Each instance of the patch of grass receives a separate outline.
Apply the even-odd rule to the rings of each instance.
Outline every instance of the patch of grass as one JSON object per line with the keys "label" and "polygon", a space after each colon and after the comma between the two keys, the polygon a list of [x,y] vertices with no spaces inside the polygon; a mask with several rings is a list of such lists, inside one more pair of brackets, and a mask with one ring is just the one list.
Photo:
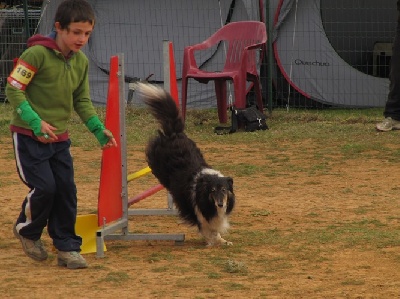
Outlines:
{"label": "patch of grass", "polygon": [[92,269],[99,270],[107,270],[108,268],[104,265],[94,265],[90,267],[94,268]]}
{"label": "patch of grass", "polygon": [[312,212],[308,214],[305,216],[312,218],[316,218],[320,216],[318,213]]}
{"label": "patch of grass", "polygon": [[116,284],[122,284],[131,279],[128,273],[119,271],[115,271],[117,272],[109,272],[104,279],[101,280],[104,282],[108,282]]}
{"label": "patch of grass", "polygon": [[205,266],[202,262],[203,261],[197,261],[199,262],[191,263],[190,262],[190,267],[193,271],[197,272],[201,272],[203,271]]}
{"label": "patch of grass", "polygon": [[352,155],[359,154],[368,150],[368,148],[366,145],[358,144],[346,144],[342,146],[342,150],[345,154],[350,155]]}
{"label": "patch of grass", "polygon": [[343,281],[340,283],[344,286],[357,286],[364,285],[365,283],[365,281],[350,279]]}
{"label": "patch of grass", "polygon": [[[370,249],[376,249],[394,246],[399,246],[400,242],[400,228],[392,228],[391,230],[387,230],[388,225],[374,219],[364,219],[364,220],[338,224],[316,229],[310,229],[303,232],[295,232],[288,236],[285,236],[284,239],[288,238],[292,241],[289,243],[297,243],[304,244],[306,250],[310,249],[309,243],[312,247],[316,244],[330,244],[341,243],[343,247],[350,248],[348,247],[354,248],[362,246],[365,250]],[[287,243],[287,241],[283,242],[281,243]]]}
{"label": "patch of grass", "polygon": [[251,214],[251,216],[256,217],[263,217],[268,216],[272,213],[270,211],[266,210],[255,210],[257,211],[252,211]]}
{"label": "patch of grass", "polygon": [[240,163],[235,165],[235,169],[234,175],[239,177],[243,177],[250,176],[263,170],[260,166],[244,163]]}
{"label": "patch of grass", "polygon": [[285,232],[284,233],[277,230],[257,231],[248,231],[236,230],[233,234],[236,238],[231,238],[235,245],[241,244],[236,240],[245,240],[255,247],[266,245],[271,246],[276,246],[289,254],[294,254],[301,257],[303,260],[318,261],[324,258],[320,246],[324,245],[325,251],[331,246],[341,244],[340,247],[345,248],[363,248],[363,250],[379,250],[383,248],[391,247],[400,245],[400,227],[388,229],[388,225],[376,219],[362,219],[364,220],[345,223],[336,223],[335,225],[321,226],[300,231]]}
{"label": "patch of grass", "polygon": [[244,285],[244,284],[232,282],[227,282],[225,283],[224,284],[226,289],[230,291],[242,290],[246,290],[250,289],[250,288]]}
{"label": "patch of grass", "polygon": [[171,266],[166,266],[168,265],[161,267],[152,268],[151,271],[157,273],[164,273],[169,271],[169,267]]}
{"label": "patch of grass", "polygon": [[367,212],[371,210],[371,208],[365,207],[358,207],[358,208],[354,210],[354,213],[358,215],[365,215]]}
{"label": "patch of grass", "polygon": [[170,261],[174,259],[174,255],[170,252],[153,252],[155,253],[151,253],[147,258],[147,261],[151,263],[152,263],[164,260],[169,261]]}
{"label": "patch of grass", "polygon": [[207,276],[209,279],[217,279],[221,278],[221,274],[220,273],[210,272],[212,273],[208,273]]}
{"label": "patch of grass", "polygon": [[257,257],[257,258],[254,262],[260,265],[265,269],[266,273],[270,273],[279,272],[285,269],[289,269],[293,267],[293,266],[287,258],[288,257],[280,256],[272,256],[274,257],[268,256],[259,256],[261,257]]}
{"label": "patch of grass", "polygon": [[243,262],[232,260],[231,261],[230,259],[226,261],[224,265],[224,272],[231,273],[247,274],[248,270],[247,271],[247,267]]}

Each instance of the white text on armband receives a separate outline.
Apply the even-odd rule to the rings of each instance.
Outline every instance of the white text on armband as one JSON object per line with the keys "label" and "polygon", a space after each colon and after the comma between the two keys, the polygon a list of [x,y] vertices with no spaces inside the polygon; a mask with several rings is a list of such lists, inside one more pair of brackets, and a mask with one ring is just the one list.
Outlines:
{"label": "white text on armband", "polygon": [[25,90],[28,85],[34,76],[37,70],[36,68],[21,60],[18,60],[18,61],[15,67],[9,76],[7,80],[9,84],[16,88],[20,90]]}

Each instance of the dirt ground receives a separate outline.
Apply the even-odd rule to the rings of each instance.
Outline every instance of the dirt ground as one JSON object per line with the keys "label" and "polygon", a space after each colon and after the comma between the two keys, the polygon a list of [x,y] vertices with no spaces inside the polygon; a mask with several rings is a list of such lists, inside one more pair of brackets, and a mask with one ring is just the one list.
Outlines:
{"label": "dirt ground", "polygon": [[[0,202],[2,219],[0,229],[0,288],[3,298],[276,298],[400,298],[400,249],[399,164],[397,160],[382,159],[373,152],[344,158],[339,149],[332,147],[314,164],[315,158],[320,156],[324,145],[308,140],[256,147],[245,144],[235,145],[216,143],[199,144],[211,165],[219,166],[223,173],[230,169],[230,163],[237,164],[243,171],[233,174],[237,204],[231,218],[231,229],[226,238],[235,244],[230,248],[206,248],[196,230],[179,223],[174,216],[140,216],[130,220],[130,230],[137,232],[161,232],[184,233],[186,238],[182,247],[168,241],[108,241],[105,257],[100,259],[93,253],[84,255],[91,267],[83,270],[69,270],[56,266],[56,254],[51,251],[51,242],[46,233],[43,238],[51,254],[46,262],[35,262],[25,256],[18,241],[13,237],[12,226],[27,190],[17,177],[9,140],[1,140],[0,161],[2,172]],[[97,196],[101,151],[72,148],[75,163],[80,215],[95,213],[97,208]],[[166,192],[162,191],[137,204],[137,208],[165,208]],[[129,153],[130,172],[146,167],[141,147],[131,147]],[[157,183],[153,178],[143,178],[129,186],[129,193],[133,195]]]}

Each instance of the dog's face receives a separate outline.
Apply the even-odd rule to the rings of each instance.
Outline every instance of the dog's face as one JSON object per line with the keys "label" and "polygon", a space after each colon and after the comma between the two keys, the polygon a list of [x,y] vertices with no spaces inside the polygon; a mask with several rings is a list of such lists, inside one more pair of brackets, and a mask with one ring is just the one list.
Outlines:
{"label": "dog's face", "polygon": [[210,188],[209,193],[209,198],[214,204],[217,209],[222,209],[226,210],[228,207],[230,203],[229,202],[231,199],[233,195],[233,179],[229,177],[214,177],[211,181],[209,187]]}
{"label": "dog's face", "polygon": [[225,208],[227,206],[228,198],[229,186],[227,182],[227,179],[223,178],[220,178],[214,182],[210,187],[209,199],[212,201],[217,209]]}
{"label": "dog's face", "polygon": [[[229,177],[224,177],[216,175],[203,175],[197,180],[196,185],[196,197],[195,195],[196,204],[201,211],[202,211],[203,215],[216,216],[212,213],[209,212],[213,210],[217,213],[229,214],[232,210],[234,206],[235,200],[235,196],[233,190],[233,179]],[[210,210],[211,206],[215,208]]]}

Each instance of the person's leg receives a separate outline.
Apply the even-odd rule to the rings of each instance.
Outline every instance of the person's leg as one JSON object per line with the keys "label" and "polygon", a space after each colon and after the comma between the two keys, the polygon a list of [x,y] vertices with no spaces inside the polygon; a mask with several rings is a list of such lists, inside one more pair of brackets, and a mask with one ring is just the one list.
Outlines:
{"label": "person's leg", "polygon": [[54,177],[56,186],[56,191],[55,198],[52,209],[49,216],[48,229],[49,234],[53,241],[54,247],[60,251],[80,251],[80,247],[82,243],[81,237],[77,236],[75,232],[75,225],[77,213],[77,191],[74,179],[73,161],[70,152],[70,141],[66,141],[64,142],[54,143],[55,153],[50,162]]}
{"label": "person's leg", "polygon": [[384,114],[385,117],[390,117],[395,120],[400,121],[400,23],[398,23],[396,30],[396,34],[394,40],[393,47],[393,51],[390,64],[391,68],[389,77],[390,81],[388,97],[385,107]]}
{"label": "person's leg", "polygon": [[74,180],[74,174],[73,161],[70,152],[70,140],[54,144],[55,153],[50,162],[53,172],[57,189],[54,202],[53,207],[50,213],[48,225],[48,231],[50,236],[53,240],[54,245],[58,251],[57,261],[59,266],[65,266],[71,269],[86,268],[87,264],[85,259],[80,254],[82,242],[82,238],[76,235],[75,228],[77,213],[77,192]]}
{"label": "person's leg", "polygon": [[49,162],[51,155],[51,150],[48,145],[36,141],[29,137],[14,132],[13,137],[17,167],[19,175],[23,182],[31,189],[24,201],[22,205],[22,209],[17,221],[17,231],[24,237],[32,240],[36,240],[40,239],[42,233],[47,224],[48,216],[52,207],[55,192],[56,188]]}
{"label": "person's leg", "polygon": [[39,142],[29,137],[17,133],[13,133],[13,142],[16,164],[18,173],[21,179],[30,189],[30,191],[23,202],[21,211],[16,222],[14,229],[15,236],[19,238],[26,254],[30,257],[37,260],[43,260],[47,258],[47,254],[40,240],[44,228],[46,227],[48,218],[53,202],[56,187],[49,162],[52,152],[51,146]]}

